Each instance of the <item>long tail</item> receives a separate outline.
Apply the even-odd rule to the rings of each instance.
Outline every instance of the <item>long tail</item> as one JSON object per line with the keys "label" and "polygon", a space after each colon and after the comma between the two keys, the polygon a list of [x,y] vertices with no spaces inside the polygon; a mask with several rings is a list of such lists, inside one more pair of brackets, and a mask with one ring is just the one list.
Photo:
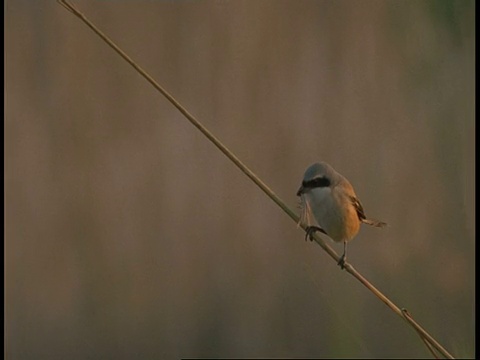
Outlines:
{"label": "long tail", "polygon": [[386,226],[387,224],[387,223],[371,219],[362,219],[361,221],[364,223],[369,225],[372,226],[381,228]]}

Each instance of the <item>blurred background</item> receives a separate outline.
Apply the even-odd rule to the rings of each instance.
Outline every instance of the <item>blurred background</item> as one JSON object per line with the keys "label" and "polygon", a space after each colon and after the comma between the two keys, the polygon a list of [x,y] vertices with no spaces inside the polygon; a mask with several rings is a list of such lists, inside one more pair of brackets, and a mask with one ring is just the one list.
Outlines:
{"label": "blurred background", "polygon": [[[312,242],[304,242],[304,232],[139,75],[75,17],[53,1],[8,0],[5,4],[5,262],[5,351],[7,359],[172,359],[184,357],[283,357],[427,358],[431,357],[414,331]],[[405,308],[446,348],[457,357],[475,357],[474,264],[475,260],[474,111],[474,1],[190,1],[78,0],[75,4],[200,120],[295,210],[299,201],[295,195],[307,166],[323,159],[352,181],[368,215],[390,223],[386,230],[364,227],[349,247],[349,262],[398,305]],[[340,253],[341,244],[331,244]]]}

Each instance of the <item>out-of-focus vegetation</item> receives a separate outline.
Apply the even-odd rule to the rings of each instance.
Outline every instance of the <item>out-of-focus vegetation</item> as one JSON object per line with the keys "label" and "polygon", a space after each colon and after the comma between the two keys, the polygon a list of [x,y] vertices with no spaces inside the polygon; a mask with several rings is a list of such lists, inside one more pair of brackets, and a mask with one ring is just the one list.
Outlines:
{"label": "out-of-focus vegetation", "polygon": [[[5,318],[6,358],[11,359],[169,359],[185,357],[430,357],[415,333],[312,243],[303,241],[304,233],[135,72],[84,25],[53,1],[6,1],[5,6]],[[400,306],[404,307],[456,357],[474,357],[474,71],[474,1],[113,1],[76,1],[77,6],[172,93],[293,208],[298,203],[295,194],[306,166],[323,159],[352,181],[368,215],[390,223],[386,230],[364,228],[349,247],[349,261]]]}

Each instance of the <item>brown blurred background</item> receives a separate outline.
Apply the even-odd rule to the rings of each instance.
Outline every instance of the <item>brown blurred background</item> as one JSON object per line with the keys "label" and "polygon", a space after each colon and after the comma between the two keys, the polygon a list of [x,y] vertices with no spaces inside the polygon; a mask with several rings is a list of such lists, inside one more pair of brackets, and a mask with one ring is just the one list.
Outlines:
{"label": "brown blurred background", "polygon": [[[153,88],[75,17],[53,1],[8,0],[5,8],[5,205],[6,355],[8,359],[172,359],[184,357],[343,357],[406,358],[431,357],[413,330],[327,256],[317,245],[303,240],[305,234]],[[75,4],[223,141],[293,209],[297,204],[296,192],[307,165],[325,159],[352,182],[368,214],[391,224],[385,231],[364,227],[348,249],[350,262],[398,305],[407,308],[424,327],[457,357],[474,357],[474,213],[474,1],[192,1],[78,0]]]}

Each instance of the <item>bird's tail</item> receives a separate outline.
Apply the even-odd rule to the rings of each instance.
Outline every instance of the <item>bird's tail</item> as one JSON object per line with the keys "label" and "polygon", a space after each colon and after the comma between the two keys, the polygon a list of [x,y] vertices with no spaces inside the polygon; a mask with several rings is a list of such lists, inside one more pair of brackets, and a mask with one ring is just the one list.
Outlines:
{"label": "bird's tail", "polygon": [[371,226],[377,227],[380,228],[384,227],[388,224],[387,223],[376,220],[370,219],[366,219],[366,218],[361,220],[362,222]]}

